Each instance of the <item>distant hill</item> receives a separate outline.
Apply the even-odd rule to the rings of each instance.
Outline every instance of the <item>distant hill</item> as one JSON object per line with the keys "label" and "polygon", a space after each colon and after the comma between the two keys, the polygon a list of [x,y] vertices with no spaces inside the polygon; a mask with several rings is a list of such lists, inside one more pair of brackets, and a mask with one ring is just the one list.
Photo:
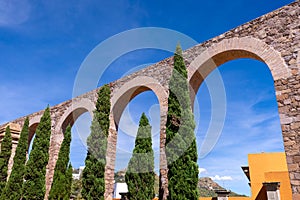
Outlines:
{"label": "distant hill", "polygon": [[122,169],[124,170],[121,170],[117,172],[115,172],[114,177],[115,182],[124,183],[125,181],[125,179],[126,169]]}
{"label": "distant hill", "polygon": [[[199,178],[198,184],[199,196],[204,197],[215,197],[218,195],[213,191],[216,190],[224,190],[224,188],[219,185],[210,178],[208,177],[203,177]],[[241,195],[231,191],[230,196],[244,196],[246,195]]]}
{"label": "distant hill", "polygon": [[218,195],[213,191],[216,189],[224,189],[220,186],[210,178],[208,177],[202,177],[200,178],[199,179],[198,184],[199,196],[204,197],[214,197]]}
{"label": "distant hill", "polygon": [[[198,183],[199,196],[204,197],[215,197],[218,195],[213,191],[216,190],[220,190],[225,189],[219,185],[210,178],[208,177],[200,177]],[[115,181],[118,182],[125,182],[125,177],[126,169],[122,170],[121,170],[115,173]],[[159,188],[159,176],[157,175],[155,175],[155,193],[158,194]],[[232,192],[231,191],[230,196],[244,196],[246,195],[242,195]]]}

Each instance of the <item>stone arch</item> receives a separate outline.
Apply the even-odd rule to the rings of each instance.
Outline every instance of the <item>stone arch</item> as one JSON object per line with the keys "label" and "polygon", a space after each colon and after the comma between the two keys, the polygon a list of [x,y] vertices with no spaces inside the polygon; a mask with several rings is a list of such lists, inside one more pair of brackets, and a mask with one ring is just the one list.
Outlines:
{"label": "stone arch", "polygon": [[[167,106],[168,96],[166,88],[160,84],[158,80],[148,76],[139,76],[122,85],[121,87],[116,89],[112,92],[111,99],[110,129],[108,139],[108,148],[106,156],[107,161],[105,171],[105,179],[106,184],[105,195],[106,198],[112,198],[113,189],[114,183],[114,174],[116,153],[117,133],[118,128],[117,125],[118,125],[123,111],[127,105],[134,97],[143,92],[149,90],[153,91],[157,98],[159,102],[160,106],[160,171],[165,171],[160,173],[166,175],[166,171],[167,167],[165,160],[164,147],[165,134],[165,129]],[[164,175],[164,180],[163,184],[166,185],[166,178]]]}
{"label": "stone arch", "polygon": [[[279,52],[272,47],[261,40],[251,37],[243,37],[241,38],[237,38],[225,39],[217,43],[215,43],[202,52],[192,61],[188,67],[188,81],[192,90],[190,95],[193,102],[199,88],[207,76],[215,69],[221,65],[229,61],[241,58],[249,58],[263,62],[267,65],[273,77],[278,107],[278,113],[280,120],[282,137],[285,138],[290,134],[289,130],[285,130],[284,126],[292,123],[294,119],[289,116],[289,109],[280,109],[280,106],[283,106],[283,101],[280,97],[283,84],[287,88],[291,87],[288,85],[289,79],[293,78],[294,74],[285,61]],[[282,139],[287,159],[287,164],[289,171],[292,189],[299,187],[293,185],[293,178],[299,175],[299,172],[295,170],[291,170],[295,163],[292,159],[294,159],[289,154],[290,151],[288,141],[290,140]],[[293,190],[293,199],[299,199],[294,197],[299,194]],[[288,91],[291,89],[285,89]]]}
{"label": "stone arch", "polygon": [[146,76],[139,76],[127,82],[120,88],[115,91],[114,92],[111,100],[112,104],[112,108],[113,116],[116,126],[118,125],[123,111],[127,105],[134,97],[143,92],[149,90],[153,91],[157,97],[160,105],[160,113],[162,116],[165,112],[165,106],[167,105],[167,101],[168,97],[165,89],[156,79]]}
{"label": "stone arch", "polygon": [[264,42],[258,39],[251,37],[244,37],[238,38],[225,39],[209,47],[194,59],[190,64],[188,68],[188,78],[190,85],[195,93],[191,95],[193,102],[194,96],[198,90],[201,84],[204,80],[214,69],[223,64],[229,61],[241,58],[250,58],[264,62],[269,68],[273,77],[274,81],[288,78],[291,74],[284,60],[281,56],[281,54],[272,47]]}
{"label": "stone arch", "polygon": [[92,118],[95,107],[94,103],[90,100],[91,99],[78,97],[69,101],[66,107],[66,109],[61,116],[62,117],[59,117],[57,122],[53,122],[54,126],[54,130],[52,130],[52,133],[50,141],[50,146],[49,150],[51,153],[49,157],[49,161],[47,167],[46,178],[47,176],[46,183],[46,190],[45,199],[49,198],[48,197],[51,186],[53,179],[56,162],[58,158],[59,150],[63,140],[63,134],[65,130],[70,123],[71,127],[79,117],[86,112],[88,112]]}
{"label": "stone arch", "polygon": [[[260,61],[266,64],[270,70],[274,81],[285,79],[291,76],[291,73],[280,53],[272,47],[259,39],[248,36],[246,37],[225,39],[217,43],[213,43],[212,45],[202,52],[192,61],[188,67],[188,79],[190,86],[190,96],[192,105],[194,105],[195,96],[197,93],[200,86],[208,75],[215,69],[221,65],[229,61],[241,58],[248,58]],[[225,112],[220,112],[220,110],[226,111],[225,105],[218,103],[220,99],[212,99],[212,103],[216,103],[216,106],[222,106],[217,109],[213,109],[212,116],[213,119],[211,120],[207,131],[212,134],[211,130],[219,135],[223,127],[222,123],[218,123],[215,121],[225,121]],[[212,145],[204,143],[202,148],[210,151]],[[226,95],[224,90],[224,94],[218,94],[218,98],[220,97],[226,99]],[[216,92],[210,90],[211,94],[216,94]],[[219,81],[223,84],[222,80]],[[280,117],[282,121],[281,114]]]}
{"label": "stone arch", "polygon": [[28,141],[28,149],[30,145],[30,144],[35,133],[38,125],[39,125],[41,117],[42,117],[42,115],[39,115],[35,116],[29,120],[29,126]]}
{"label": "stone arch", "polygon": [[73,100],[68,108],[64,113],[60,119],[56,127],[55,128],[55,132],[58,133],[64,133],[64,132],[66,128],[69,124],[72,126],[78,118],[79,117],[86,112],[88,112],[92,118],[93,116],[93,112],[95,108],[95,105],[88,99],[81,99],[78,101]]}

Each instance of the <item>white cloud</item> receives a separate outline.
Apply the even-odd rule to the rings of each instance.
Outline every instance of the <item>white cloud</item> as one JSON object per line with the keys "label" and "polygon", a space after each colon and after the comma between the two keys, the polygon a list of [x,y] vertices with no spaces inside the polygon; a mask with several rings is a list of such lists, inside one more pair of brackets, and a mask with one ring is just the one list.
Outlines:
{"label": "white cloud", "polygon": [[26,0],[19,1],[17,0],[0,0],[0,26],[6,26],[17,25],[22,23],[29,19],[30,11],[31,10],[29,2]]}
{"label": "white cloud", "polygon": [[204,168],[199,168],[198,171],[199,171],[199,175],[204,174],[202,173],[207,173],[207,170]]}
{"label": "white cloud", "polygon": [[216,181],[231,181],[234,179],[230,176],[223,176],[216,175],[213,177],[209,177],[213,180]]}

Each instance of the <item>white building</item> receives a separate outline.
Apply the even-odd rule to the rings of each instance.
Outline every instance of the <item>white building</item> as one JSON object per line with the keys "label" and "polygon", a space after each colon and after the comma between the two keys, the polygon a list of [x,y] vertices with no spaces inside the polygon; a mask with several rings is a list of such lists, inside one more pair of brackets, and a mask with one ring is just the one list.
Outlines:
{"label": "white building", "polygon": [[121,192],[126,193],[128,192],[128,188],[126,183],[115,183],[114,186],[114,191],[113,198],[117,198],[120,199],[121,197],[121,195],[119,193]]}
{"label": "white building", "polygon": [[77,173],[73,173],[72,175],[73,179],[79,180],[82,174],[83,170],[85,167],[86,166],[80,166],[79,168],[79,172]]}

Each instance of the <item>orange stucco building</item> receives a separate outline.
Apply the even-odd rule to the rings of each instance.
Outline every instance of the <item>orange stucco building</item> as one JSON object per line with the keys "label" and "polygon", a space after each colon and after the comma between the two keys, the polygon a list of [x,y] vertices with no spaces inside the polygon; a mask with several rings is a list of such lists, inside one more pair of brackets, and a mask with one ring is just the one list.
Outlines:
{"label": "orange stucco building", "polygon": [[257,199],[263,193],[266,188],[263,185],[263,183],[278,183],[280,195],[281,200],[292,200],[292,194],[289,176],[286,159],[285,153],[283,152],[281,153],[271,153],[249,154],[248,157],[249,169],[250,175],[248,178],[250,182],[251,190],[251,195],[253,200]]}
{"label": "orange stucco building", "polygon": [[[248,166],[242,167],[243,170],[249,181],[249,184],[251,188],[251,197],[228,197],[228,200],[267,200],[271,199],[278,200],[292,200],[292,194],[289,176],[286,159],[285,152],[279,153],[270,153],[248,154]],[[201,200],[213,200],[218,198],[210,198],[200,197]]]}

